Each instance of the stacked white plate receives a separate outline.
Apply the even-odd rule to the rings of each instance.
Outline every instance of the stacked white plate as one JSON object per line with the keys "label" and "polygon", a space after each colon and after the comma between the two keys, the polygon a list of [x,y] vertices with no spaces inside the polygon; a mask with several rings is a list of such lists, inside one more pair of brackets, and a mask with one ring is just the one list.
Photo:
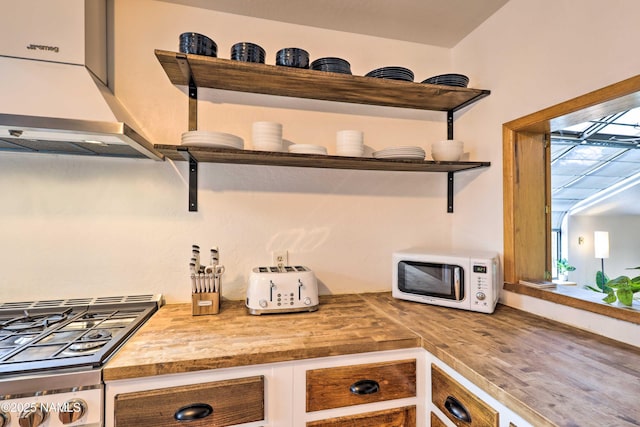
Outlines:
{"label": "stacked white plate", "polygon": [[393,147],[387,148],[377,151],[373,152],[373,157],[379,159],[399,159],[412,160],[416,159],[420,160],[424,160],[426,154],[424,150],[420,147],[416,146],[402,146],[398,147]]}
{"label": "stacked white plate", "polygon": [[342,130],[337,132],[336,143],[336,154],[339,156],[361,157],[364,153],[363,132],[355,130]]}
{"label": "stacked white plate", "polygon": [[289,146],[288,150],[290,153],[309,154],[314,154],[327,155],[327,151],[326,147],[318,145],[308,144],[293,144]]}
{"label": "stacked white plate", "polygon": [[252,142],[254,150],[265,151],[282,151],[283,147],[282,134],[282,124],[274,122],[262,121],[260,122],[254,122],[252,126]]}
{"label": "stacked white plate", "polygon": [[203,131],[198,130],[182,133],[182,145],[200,147],[227,148],[244,149],[244,142],[242,138],[231,134],[213,131]]}

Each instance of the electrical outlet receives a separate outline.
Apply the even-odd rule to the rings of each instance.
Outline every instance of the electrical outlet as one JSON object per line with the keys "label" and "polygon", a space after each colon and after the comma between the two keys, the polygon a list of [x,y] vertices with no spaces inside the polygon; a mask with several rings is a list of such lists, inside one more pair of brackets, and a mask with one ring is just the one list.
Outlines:
{"label": "electrical outlet", "polygon": [[281,251],[273,251],[272,253],[272,257],[273,265],[274,265],[280,268],[285,266],[288,265],[288,252],[287,250],[283,250]]}

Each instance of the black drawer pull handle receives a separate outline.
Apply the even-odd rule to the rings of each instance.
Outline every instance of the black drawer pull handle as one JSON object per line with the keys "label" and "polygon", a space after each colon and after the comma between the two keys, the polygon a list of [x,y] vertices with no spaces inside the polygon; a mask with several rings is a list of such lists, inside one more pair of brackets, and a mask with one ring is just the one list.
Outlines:
{"label": "black drawer pull handle", "polygon": [[471,417],[468,411],[463,404],[459,402],[456,398],[452,396],[448,396],[444,404],[445,407],[449,412],[452,416],[461,421],[469,423],[471,422]]}
{"label": "black drawer pull handle", "polygon": [[203,403],[197,403],[195,404],[187,405],[177,410],[174,415],[174,418],[179,421],[191,421],[201,419],[206,417],[213,413],[213,409],[210,405]]}
{"label": "black drawer pull handle", "polygon": [[361,380],[354,383],[350,386],[351,393],[358,395],[366,395],[370,394],[377,393],[380,389],[379,383],[374,380],[370,380],[364,379],[366,380]]}

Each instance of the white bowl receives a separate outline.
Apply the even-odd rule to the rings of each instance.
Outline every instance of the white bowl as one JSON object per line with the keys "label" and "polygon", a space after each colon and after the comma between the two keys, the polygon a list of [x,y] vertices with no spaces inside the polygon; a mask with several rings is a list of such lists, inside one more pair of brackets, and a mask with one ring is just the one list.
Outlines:
{"label": "white bowl", "polygon": [[342,143],[337,143],[336,145],[336,149],[339,150],[364,150],[364,144],[356,143],[348,143],[344,142]]}
{"label": "white bowl", "polygon": [[435,149],[439,150],[444,148],[448,148],[449,149],[453,147],[461,149],[463,149],[464,144],[463,141],[459,140],[444,140],[432,143],[432,149]]}
{"label": "white bowl", "polygon": [[462,157],[464,150],[464,145],[463,141],[459,140],[445,140],[441,141],[435,142],[431,144],[431,152],[432,158],[436,161],[458,161]]}
{"label": "white bowl", "polygon": [[259,122],[253,122],[252,127],[252,129],[257,130],[261,129],[270,130],[282,130],[282,125],[281,123],[265,121],[261,121]]}
{"label": "white bowl", "polygon": [[341,156],[357,157],[361,157],[364,153],[364,148],[360,149],[356,149],[338,148],[336,151],[336,155]]}
{"label": "white bowl", "polygon": [[458,150],[433,150],[432,148],[431,154],[432,158],[436,161],[458,161],[462,157],[463,153],[462,149]]}
{"label": "white bowl", "polygon": [[253,145],[253,149],[257,151],[283,151],[283,146],[280,142],[280,144],[272,144],[266,143],[260,144],[254,143]]}
{"label": "white bowl", "polygon": [[260,136],[254,135],[251,140],[255,143],[282,143],[282,138],[277,136]]}
{"label": "white bowl", "polygon": [[363,138],[363,132],[358,130],[341,130],[337,132],[337,136],[340,137],[352,137]]}

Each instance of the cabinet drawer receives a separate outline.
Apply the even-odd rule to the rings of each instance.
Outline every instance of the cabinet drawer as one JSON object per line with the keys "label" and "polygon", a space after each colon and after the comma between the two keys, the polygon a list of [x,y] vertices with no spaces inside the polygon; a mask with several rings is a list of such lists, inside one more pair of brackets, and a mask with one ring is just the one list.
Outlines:
{"label": "cabinet drawer", "polygon": [[309,412],[361,404],[416,396],[416,360],[409,360],[385,362],[310,370],[306,371],[306,410]]}
{"label": "cabinet drawer", "polygon": [[416,406],[408,406],[406,407],[398,408],[355,415],[316,421],[306,423],[306,427],[370,427],[374,426],[379,427],[416,427]]}
{"label": "cabinet drawer", "polygon": [[[264,376],[259,376],[221,381],[119,394],[115,396],[115,427],[150,427],[183,426],[187,424],[191,427],[218,427],[257,421],[264,419]],[[192,407],[192,411],[183,409],[182,413],[197,412],[201,418],[190,421],[185,420],[179,421],[175,418],[177,413],[180,409]],[[207,404],[213,411],[207,416],[208,409]]]}
{"label": "cabinet drawer", "polygon": [[[460,384],[435,365],[431,365],[432,385],[432,401],[448,418],[458,426],[473,427],[486,427],[493,426],[498,427],[499,423],[499,413]],[[469,415],[470,421],[462,421],[462,411]],[[453,413],[458,413],[459,417],[454,416]]]}

